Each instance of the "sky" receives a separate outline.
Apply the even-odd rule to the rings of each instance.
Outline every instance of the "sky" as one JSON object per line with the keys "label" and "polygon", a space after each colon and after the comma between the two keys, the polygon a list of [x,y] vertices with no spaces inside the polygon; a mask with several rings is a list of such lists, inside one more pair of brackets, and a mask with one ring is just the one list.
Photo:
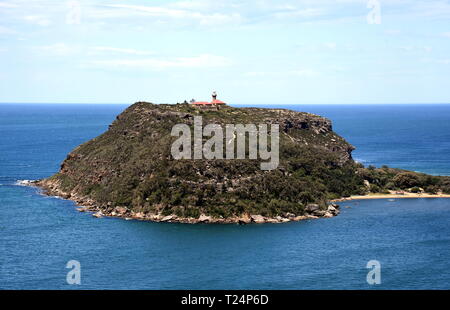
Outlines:
{"label": "sky", "polygon": [[0,102],[97,103],[131,103],[142,100],[157,103],[174,103],[192,99],[209,101],[212,90],[216,90],[220,100],[234,104],[446,103],[450,103],[450,1],[433,0],[191,0],[160,1],[156,0],[70,0],[0,0]]}

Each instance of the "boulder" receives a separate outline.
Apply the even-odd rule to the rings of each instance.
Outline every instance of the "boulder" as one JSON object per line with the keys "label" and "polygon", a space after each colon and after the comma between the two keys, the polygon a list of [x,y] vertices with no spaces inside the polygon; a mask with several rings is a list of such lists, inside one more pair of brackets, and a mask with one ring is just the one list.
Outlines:
{"label": "boulder", "polygon": [[155,221],[160,221],[163,217],[162,215],[158,214],[151,214],[149,217],[150,220]]}
{"label": "boulder", "polygon": [[335,203],[332,203],[328,205],[331,206],[335,208],[335,209],[339,209],[341,207],[339,205]]}
{"label": "boulder", "polygon": [[321,217],[319,216],[324,216],[326,213],[326,211],[321,210],[317,210],[313,212],[313,215],[317,216]]}
{"label": "boulder", "polygon": [[327,211],[328,212],[334,215],[338,215],[340,213],[339,209],[332,205],[329,205]]}
{"label": "boulder", "polygon": [[133,217],[136,219],[143,219],[145,218],[145,214],[142,212],[139,212],[135,213]]}
{"label": "boulder", "polygon": [[263,216],[259,215],[251,215],[251,220],[256,223],[263,223],[265,222],[265,218]]}
{"label": "boulder", "polygon": [[170,215],[163,217],[160,221],[162,222],[166,222],[172,220],[174,217],[174,215]]}
{"label": "boulder", "polygon": [[286,219],[287,218],[295,218],[295,214],[288,212],[285,214]]}
{"label": "boulder", "polygon": [[119,207],[119,206],[115,208],[115,212],[119,215],[123,215],[123,214],[127,213],[128,209],[124,207]]}
{"label": "boulder", "polygon": [[309,204],[305,207],[305,211],[309,213],[313,213],[318,210],[320,210],[320,206],[317,204]]}
{"label": "boulder", "polygon": [[202,213],[198,219],[198,222],[201,223],[206,222],[204,223],[210,222],[212,221],[212,217],[211,216],[207,216],[203,214]]}
{"label": "boulder", "polygon": [[328,218],[330,218],[334,216],[332,213],[328,212],[326,212],[323,216],[323,217]]}
{"label": "boulder", "polygon": [[103,217],[103,213],[100,211],[97,212],[91,215],[94,217],[99,218]]}
{"label": "boulder", "polygon": [[273,218],[267,218],[266,221],[266,223],[279,223],[279,221],[277,219]]}
{"label": "boulder", "polygon": [[245,214],[241,215],[238,219],[238,223],[241,224],[249,224],[251,221],[251,219],[249,215],[248,214]]}
{"label": "boulder", "polygon": [[198,220],[194,218],[190,217],[186,219],[186,223],[193,224],[198,223]]}

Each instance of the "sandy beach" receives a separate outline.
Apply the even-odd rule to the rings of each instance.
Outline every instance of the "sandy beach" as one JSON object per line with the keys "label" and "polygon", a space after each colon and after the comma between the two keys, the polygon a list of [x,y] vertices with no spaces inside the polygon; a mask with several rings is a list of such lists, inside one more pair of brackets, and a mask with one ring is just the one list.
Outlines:
{"label": "sandy beach", "polygon": [[417,193],[412,193],[406,192],[402,194],[395,193],[389,194],[379,194],[357,195],[344,198],[337,199],[332,201],[332,202],[336,202],[353,200],[376,199],[389,199],[416,198],[450,198],[450,194],[439,194]]}

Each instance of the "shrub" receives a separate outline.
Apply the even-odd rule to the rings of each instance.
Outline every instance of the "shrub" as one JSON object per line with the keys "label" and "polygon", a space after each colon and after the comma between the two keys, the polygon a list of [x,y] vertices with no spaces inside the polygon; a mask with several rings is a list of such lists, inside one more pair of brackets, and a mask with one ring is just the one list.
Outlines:
{"label": "shrub", "polygon": [[386,189],[394,190],[396,187],[394,183],[395,182],[387,182],[385,186]]}
{"label": "shrub", "polygon": [[418,187],[414,187],[409,190],[413,193],[420,193],[423,191]]}
{"label": "shrub", "polygon": [[450,186],[446,186],[442,188],[442,192],[446,194],[450,194]]}
{"label": "shrub", "polygon": [[381,191],[381,189],[378,185],[372,184],[370,186],[370,192],[375,193],[380,193]]}
{"label": "shrub", "polygon": [[402,189],[405,189],[413,187],[420,185],[419,178],[417,174],[412,172],[404,172],[397,174],[393,179],[394,184],[398,187]]}
{"label": "shrub", "polygon": [[432,194],[437,194],[439,189],[437,188],[439,187],[432,185],[428,185],[430,186],[425,187],[424,191],[427,193]]}

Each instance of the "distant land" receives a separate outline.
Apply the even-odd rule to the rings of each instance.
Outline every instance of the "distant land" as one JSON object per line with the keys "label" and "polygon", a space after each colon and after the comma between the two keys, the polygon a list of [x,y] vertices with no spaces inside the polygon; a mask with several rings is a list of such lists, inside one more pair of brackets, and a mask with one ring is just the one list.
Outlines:
{"label": "distant land", "polygon": [[[417,197],[450,197],[450,177],[430,175],[387,167],[366,167],[354,161],[351,155],[354,147],[333,131],[331,120],[312,114],[284,109],[249,108],[236,108],[225,105],[210,107],[203,107],[190,104],[155,104],[144,102],[137,102],[120,114],[105,133],[75,148],[62,163],[60,171],[49,178],[31,183],[44,189],[45,194],[58,196],[75,201],[80,206],[79,210],[93,212],[96,217],[109,216],[163,222],[202,223],[276,223],[339,215],[339,207],[334,201],[356,198]],[[174,159],[170,152],[172,144],[176,138],[170,134],[175,124],[185,124],[192,128],[195,116],[202,116],[203,124],[278,124],[280,131],[280,142],[279,165],[275,170],[265,171],[260,169],[261,159],[210,160]]]}

